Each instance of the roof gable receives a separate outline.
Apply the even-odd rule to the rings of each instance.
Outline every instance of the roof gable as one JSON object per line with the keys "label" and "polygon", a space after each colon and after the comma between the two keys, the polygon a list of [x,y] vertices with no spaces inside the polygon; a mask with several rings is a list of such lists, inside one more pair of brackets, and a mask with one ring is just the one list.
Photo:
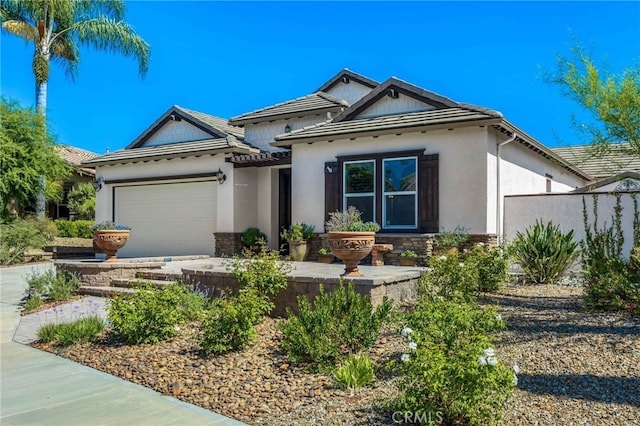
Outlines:
{"label": "roof gable", "polygon": [[378,86],[380,84],[378,82],[362,75],[354,72],[348,69],[349,68],[345,68],[339,72],[315,91],[320,92],[328,92],[337,85],[342,84],[350,84],[351,82],[355,82],[361,85],[372,89]]}
{"label": "roof gable", "polygon": [[333,122],[338,122],[380,116],[421,112],[439,109],[459,107],[460,105],[450,99],[418,87],[395,77],[391,77],[353,105],[334,118]]}
{"label": "roof gable", "polygon": [[124,149],[132,149],[144,147],[197,141],[202,140],[224,138],[231,136],[242,140],[245,136],[242,129],[229,125],[225,119],[213,116],[174,105],[161,116],[129,145]]}

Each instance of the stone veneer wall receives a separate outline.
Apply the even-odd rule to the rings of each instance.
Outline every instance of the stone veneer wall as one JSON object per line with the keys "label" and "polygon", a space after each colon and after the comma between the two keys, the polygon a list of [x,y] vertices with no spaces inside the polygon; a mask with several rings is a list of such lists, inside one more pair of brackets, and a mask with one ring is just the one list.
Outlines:
{"label": "stone veneer wall", "polygon": [[215,248],[215,257],[229,257],[235,254],[241,254],[242,252],[243,246],[241,238],[243,233],[214,232]]}
{"label": "stone veneer wall", "polygon": [[77,275],[83,285],[102,287],[107,287],[111,285],[111,280],[115,278],[124,279],[135,279],[137,272],[158,270],[166,264],[163,262],[122,262],[80,261],[57,261],[55,264],[56,269],[65,271]]}
{"label": "stone veneer wall", "polygon": [[[276,307],[270,316],[275,317],[286,317],[286,308],[290,308],[297,315],[297,297],[303,295],[311,300],[319,294],[320,285],[328,292],[338,289],[340,284],[340,279],[321,279],[309,277],[291,277],[288,282],[287,288],[276,295],[274,302]],[[378,306],[382,302],[384,295],[398,303],[417,297],[417,286],[419,279],[419,273],[415,273],[392,282],[380,283],[373,283],[369,280],[363,279],[353,279],[355,290],[360,294],[369,295],[374,306]],[[235,278],[228,273],[217,271],[183,269],[183,282],[193,285],[194,290],[201,292],[211,298],[219,297],[227,293],[236,293],[239,287]]]}

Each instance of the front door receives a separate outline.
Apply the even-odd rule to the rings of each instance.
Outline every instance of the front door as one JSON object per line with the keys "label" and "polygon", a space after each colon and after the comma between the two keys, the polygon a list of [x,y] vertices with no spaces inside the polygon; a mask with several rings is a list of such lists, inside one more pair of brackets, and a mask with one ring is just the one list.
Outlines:
{"label": "front door", "polygon": [[291,168],[279,169],[279,183],[278,187],[279,199],[279,236],[278,234],[279,247],[283,250],[284,254],[288,254],[288,245],[286,241],[280,237],[282,230],[290,228],[291,222]]}

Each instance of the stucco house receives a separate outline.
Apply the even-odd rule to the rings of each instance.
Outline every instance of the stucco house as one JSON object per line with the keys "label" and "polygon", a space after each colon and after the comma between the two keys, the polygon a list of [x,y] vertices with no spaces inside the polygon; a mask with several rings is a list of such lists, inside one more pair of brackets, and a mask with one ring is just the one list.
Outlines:
{"label": "stucco house", "polygon": [[226,120],[177,106],[171,107],[124,149],[86,161],[85,166],[94,167],[101,187],[97,194],[97,220],[113,220],[133,226],[131,238],[121,255],[128,256],[195,254],[227,255],[240,250],[240,234],[249,226],[256,226],[268,235],[271,248],[279,247],[279,231],[293,222],[306,222],[322,233],[328,213],[354,204],[368,220],[376,220],[382,227],[377,239],[423,252],[425,242],[441,229],[467,228],[476,239],[491,241],[501,234],[504,195],[573,191],[594,179],[512,124],[498,111],[457,102],[393,77],[380,83],[345,68],[310,94],[250,112]]}

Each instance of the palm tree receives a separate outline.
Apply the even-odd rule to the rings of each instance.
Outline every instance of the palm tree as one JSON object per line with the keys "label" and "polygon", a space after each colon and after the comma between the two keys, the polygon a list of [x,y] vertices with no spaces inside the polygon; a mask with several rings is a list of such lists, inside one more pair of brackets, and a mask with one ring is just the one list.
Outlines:
{"label": "palm tree", "polygon": [[[138,60],[141,77],[145,75],[148,69],[150,50],[149,44],[137,34],[133,27],[124,21],[126,6],[123,0],[1,0],[0,5],[0,20],[3,30],[19,37],[28,42],[33,42],[35,47],[32,66],[36,85],[36,112],[46,116],[47,98],[47,87],[51,60],[63,66],[68,76],[73,80],[77,75],[79,60],[79,45],[87,45],[99,50],[112,51]],[[44,217],[44,200],[39,197],[36,209],[40,217]]]}

